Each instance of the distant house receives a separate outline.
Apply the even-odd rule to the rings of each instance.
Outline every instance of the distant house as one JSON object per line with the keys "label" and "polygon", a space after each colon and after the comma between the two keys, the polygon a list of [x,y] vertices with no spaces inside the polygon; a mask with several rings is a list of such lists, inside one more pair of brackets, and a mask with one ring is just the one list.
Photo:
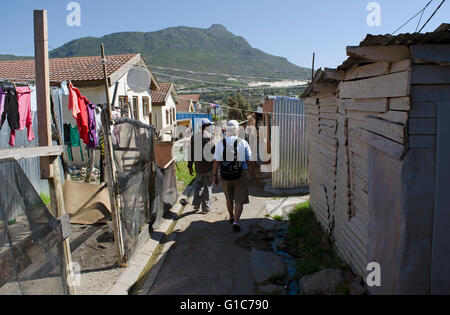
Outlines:
{"label": "distant house", "polygon": [[152,104],[153,109],[150,115],[150,123],[156,127],[157,132],[163,131],[161,138],[162,141],[171,141],[174,128],[176,121],[176,114],[177,110],[176,106],[179,102],[175,87],[173,83],[160,83],[160,90],[151,92]]}
{"label": "distant house", "polygon": [[200,95],[196,94],[197,95],[179,95],[179,103],[177,106],[177,111],[181,113],[183,112],[188,113],[192,113],[197,111],[197,106],[199,103],[200,99]]}
{"label": "distant house", "polygon": [[[137,119],[144,123],[149,123],[149,115],[152,110],[151,90],[160,90],[160,85],[152,73],[146,62],[140,54],[128,54],[124,55],[110,55],[106,57],[107,63],[108,81],[110,86],[109,91],[112,104],[116,109],[121,108],[123,115]],[[94,104],[102,104],[106,103],[105,83],[102,63],[100,55],[89,57],[49,58],[50,82],[51,86],[59,87],[62,82],[69,81],[85,96]],[[35,78],[35,64],[34,59],[24,60],[6,61],[0,62],[0,80],[9,80],[17,82],[23,81],[33,83]],[[142,92],[132,91],[127,81],[127,73],[136,66],[147,70],[151,78],[150,86]],[[69,123],[76,127],[76,122],[68,108],[68,96],[62,95],[62,115],[63,123]],[[81,154],[75,150],[72,163],[76,165],[86,164],[87,160],[81,158]]]}
{"label": "distant house", "polygon": [[[108,80],[110,87],[109,92],[114,106],[117,107],[129,108],[129,116],[133,115],[135,119],[148,123],[148,116],[151,111],[151,90],[159,90],[160,86],[144,59],[140,54],[128,54],[126,55],[113,55],[107,56],[107,64]],[[100,56],[93,56],[89,57],[49,58],[50,80],[52,86],[59,86],[62,81],[71,81],[76,88],[94,104],[101,104],[106,103],[106,97],[104,85],[104,75]],[[35,74],[35,66],[34,59],[22,60],[0,62],[0,79],[15,79],[27,81],[33,81]],[[151,78],[151,84],[146,91],[140,93],[132,91],[128,85],[127,80],[127,74],[134,66],[145,67],[150,74]],[[68,96],[63,97],[64,121],[68,121],[75,124],[75,121],[68,109]]]}

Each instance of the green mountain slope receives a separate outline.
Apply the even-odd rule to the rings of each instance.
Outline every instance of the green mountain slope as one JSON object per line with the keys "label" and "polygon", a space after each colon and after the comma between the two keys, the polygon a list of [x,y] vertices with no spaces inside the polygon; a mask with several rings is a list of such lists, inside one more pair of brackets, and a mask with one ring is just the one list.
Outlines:
{"label": "green mountain slope", "polygon": [[6,61],[19,60],[30,59],[33,57],[28,57],[18,56],[7,54],[0,54],[0,61]]}
{"label": "green mountain slope", "polygon": [[[232,34],[223,25],[214,25],[207,29],[203,29],[187,27],[176,27],[148,33],[132,32],[116,33],[99,38],[93,37],[82,38],[70,42],[50,52],[50,57],[66,57],[99,55],[100,43],[104,43],[107,54],[141,53],[150,65],[205,72],[224,73],[235,75],[297,79],[301,80],[308,79],[310,74],[309,69],[299,67],[291,63],[285,58],[273,56],[251,47],[244,38]],[[226,77],[215,77],[189,74],[153,68],[154,71],[197,79],[227,81]],[[175,80],[166,77],[160,76],[162,81]]]}

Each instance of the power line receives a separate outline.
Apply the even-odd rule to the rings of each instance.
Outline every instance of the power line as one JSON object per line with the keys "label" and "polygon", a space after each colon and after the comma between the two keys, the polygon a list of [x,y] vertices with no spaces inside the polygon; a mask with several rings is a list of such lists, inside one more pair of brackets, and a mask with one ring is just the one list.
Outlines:
{"label": "power line", "polygon": [[393,35],[402,28],[406,25],[421,13],[422,13],[422,15],[425,10],[434,0],[430,0],[432,1],[429,1],[427,5],[411,18],[397,29],[390,35]]}
{"label": "power line", "polygon": [[220,76],[224,76],[232,78],[234,77],[239,78],[259,79],[272,80],[294,80],[292,79],[287,79],[271,77],[272,78],[266,77],[246,76],[241,75],[237,75],[218,73],[202,72],[190,70],[184,70],[180,69],[163,67],[157,66],[150,66],[151,68],[155,68],[165,70],[170,70],[180,72],[185,72],[193,74],[200,74],[209,75]]}
{"label": "power line", "polygon": [[441,7],[445,2],[447,0],[442,0],[442,2],[440,4],[430,17],[427,21],[422,27],[419,31],[419,34],[429,22],[434,16]]}
{"label": "power line", "polygon": [[419,19],[418,23],[416,27],[415,31],[416,33],[420,25],[420,23],[424,14],[425,10],[426,9],[422,10],[422,13]]}

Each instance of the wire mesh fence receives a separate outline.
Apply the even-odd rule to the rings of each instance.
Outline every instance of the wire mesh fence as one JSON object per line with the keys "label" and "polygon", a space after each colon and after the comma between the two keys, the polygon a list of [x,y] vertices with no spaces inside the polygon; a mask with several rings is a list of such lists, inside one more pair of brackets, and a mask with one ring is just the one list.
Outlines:
{"label": "wire mesh fence", "polygon": [[125,254],[128,258],[132,255],[139,244],[139,236],[148,224],[150,232],[157,228],[163,219],[164,213],[174,205],[177,199],[177,194],[175,174],[172,166],[166,169],[159,168],[155,163],[155,154],[154,143],[155,131],[153,127],[132,119],[122,118],[115,121],[113,133],[113,148],[120,199],[120,211],[122,226]]}
{"label": "wire mesh fence", "polygon": [[2,181],[2,188],[0,192],[0,295],[32,295],[36,294],[51,295],[60,295],[68,293],[65,285],[63,239],[60,221],[53,218],[27,176],[17,161],[0,161],[0,177]]}

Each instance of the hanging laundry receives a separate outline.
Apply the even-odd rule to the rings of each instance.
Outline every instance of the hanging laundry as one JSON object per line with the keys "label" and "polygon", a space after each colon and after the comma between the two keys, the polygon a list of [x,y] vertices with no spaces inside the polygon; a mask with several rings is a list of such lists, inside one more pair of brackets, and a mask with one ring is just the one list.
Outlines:
{"label": "hanging laundry", "polygon": [[80,94],[78,89],[74,87],[73,86],[70,82],[68,85],[69,93],[69,98],[68,109],[72,111],[72,115],[76,120],[77,118],[77,117],[80,112],[80,110],[78,102],[78,94]]}
{"label": "hanging laundry", "polygon": [[[25,87],[18,87],[16,88],[18,104],[19,120],[19,130],[24,130],[26,127],[28,132],[27,135],[28,141],[30,142],[34,140],[35,136],[33,132],[32,123],[33,123],[31,111],[31,89],[27,86]],[[13,146],[15,145],[15,134],[16,130],[12,130],[11,132],[10,145]]]}
{"label": "hanging laundry", "polygon": [[71,161],[73,161],[71,145],[71,126],[69,123],[65,123],[63,128],[64,132],[64,143],[67,147],[68,154],[70,162]]}
{"label": "hanging laundry", "polygon": [[31,91],[31,109],[32,113],[37,111],[37,103],[36,86],[34,85],[30,85],[29,87]]}
{"label": "hanging laundry", "polygon": [[0,117],[2,116],[4,108],[4,105],[6,93],[0,88]]}
{"label": "hanging laundry", "polygon": [[77,127],[73,127],[71,126],[70,134],[71,142],[71,146],[74,147],[80,147],[80,151],[81,159],[84,163],[84,160],[82,148],[80,139],[79,130],[78,131]]}
{"label": "hanging laundry", "polygon": [[68,84],[69,90],[69,102],[68,107],[72,112],[73,117],[77,120],[77,125],[80,133],[80,137],[86,145],[89,143],[89,129],[88,110],[88,106],[91,102],[87,98],[81,94],[79,90],[70,83]]}
{"label": "hanging laundry", "polygon": [[97,137],[100,138],[100,137],[102,130],[101,112],[101,107],[98,107],[101,105],[98,105],[95,110],[96,128]]}
{"label": "hanging laundry", "polygon": [[80,112],[77,117],[77,125],[80,132],[80,137],[86,145],[87,144],[89,143],[89,127],[88,110],[88,106],[91,102],[85,97],[79,93],[78,102],[80,108]]}
{"label": "hanging laundry", "polygon": [[14,131],[20,128],[20,119],[18,107],[18,103],[17,94],[14,88],[7,88],[3,91],[5,92],[4,109],[1,117],[0,124],[0,129],[2,128],[5,121],[7,120],[11,131],[10,141],[9,144],[14,147],[14,142],[13,131]]}
{"label": "hanging laundry", "polygon": [[96,148],[98,145],[98,141],[96,124],[96,120],[95,105],[91,103],[89,103],[88,105],[87,103],[88,121],[88,140],[87,147],[90,148]]}
{"label": "hanging laundry", "polygon": [[59,133],[62,135],[63,132],[62,127],[63,129],[62,104],[62,93],[61,89],[52,87],[51,91],[52,107],[52,112],[55,111],[55,115],[58,120]]}
{"label": "hanging laundry", "polygon": [[61,83],[61,90],[62,94],[67,96],[68,94],[69,96],[69,91],[68,86],[66,81],[65,81]]}

